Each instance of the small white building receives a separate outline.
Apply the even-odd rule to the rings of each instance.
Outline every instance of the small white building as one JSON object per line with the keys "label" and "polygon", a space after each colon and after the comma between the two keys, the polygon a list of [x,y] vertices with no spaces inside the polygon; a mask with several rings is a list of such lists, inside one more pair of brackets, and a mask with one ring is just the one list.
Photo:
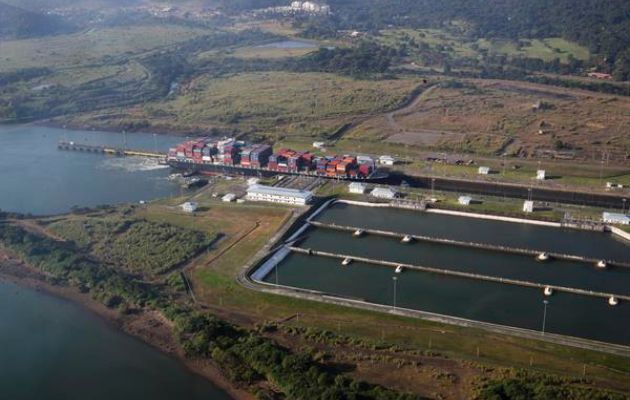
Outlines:
{"label": "small white building", "polygon": [[323,149],[325,146],[325,142],[319,141],[315,141],[317,142],[313,142],[312,146],[317,149]]}
{"label": "small white building", "polygon": [[194,202],[186,202],[182,204],[181,207],[183,211],[188,213],[192,213],[196,211],[198,207],[198,203]]}
{"label": "small white building", "polygon": [[306,205],[312,201],[313,195],[311,191],[307,191],[295,189],[257,185],[248,186],[247,193],[247,199],[251,201],[259,201],[279,203],[294,205]]}
{"label": "small white building", "polygon": [[483,175],[488,175],[490,172],[490,168],[485,166],[480,166],[478,169],[478,174]]}
{"label": "small white building", "polygon": [[473,199],[469,196],[459,196],[458,201],[459,204],[461,205],[465,205],[467,206],[471,204],[472,200]]}
{"label": "small white building", "polygon": [[623,189],[623,186],[624,185],[611,182],[606,182],[606,188],[609,189]]}
{"label": "small white building", "polygon": [[536,179],[539,180],[545,180],[546,178],[546,171],[544,170],[537,170]]}
{"label": "small white building", "polygon": [[349,193],[356,194],[364,194],[367,190],[367,185],[363,183],[359,182],[353,182],[348,185],[348,189]]}
{"label": "small white building", "polygon": [[523,203],[523,212],[530,213],[534,211],[534,202],[530,200],[528,200]]}
{"label": "small white building", "polygon": [[228,193],[222,197],[222,201],[225,202],[232,202],[236,200],[237,196],[233,193]]}
{"label": "small white building", "polygon": [[384,155],[379,157],[379,164],[391,166],[395,164],[395,160],[392,156]]}
{"label": "small white building", "polygon": [[603,212],[602,217],[603,222],[611,224],[630,225],[630,216],[621,213]]}
{"label": "small white building", "polygon": [[397,192],[393,190],[390,188],[385,188],[377,187],[372,190],[370,194],[373,198],[374,197],[382,199],[393,199],[397,197]]}

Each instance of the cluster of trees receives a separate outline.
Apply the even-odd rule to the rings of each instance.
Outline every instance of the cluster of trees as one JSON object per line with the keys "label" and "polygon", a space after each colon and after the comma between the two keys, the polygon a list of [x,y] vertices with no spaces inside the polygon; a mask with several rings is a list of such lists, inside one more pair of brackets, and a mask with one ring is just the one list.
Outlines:
{"label": "cluster of trees", "polygon": [[603,390],[581,386],[579,381],[573,381],[541,374],[533,374],[519,373],[516,377],[498,380],[490,382],[481,392],[480,399],[485,400],[519,399],[538,400],[561,400],[565,399],[584,400],[618,400],[627,399],[624,395]]}
{"label": "cluster of trees", "polygon": [[[261,380],[266,380],[282,391],[283,397],[298,399],[321,399],[340,400],[349,399],[404,400],[419,399],[419,396],[403,394],[377,386],[347,378],[317,363],[309,353],[296,354],[253,331],[244,330],[205,314],[191,313],[186,310],[172,308],[167,312],[175,322],[177,335],[188,355],[195,357],[211,357],[225,372],[231,380],[249,385]],[[278,398],[268,389],[259,389],[258,398]]]}
{"label": "cluster of trees", "polygon": [[157,293],[151,286],[136,280],[124,273],[101,265],[88,258],[76,246],[67,243],[63,244],[46,237],[36,235],[20,227],[5,223],[0,226],[0,241],[3,245],[21,255],[26,261],[51,277],[52,283],[63,283],[76,287],[83,292],[89,292],[92,297],[110,307],[118,307],[122,312],[137,306],[143,306],[156,303],[158,299]]}
{"label": "cluster of trees", "polygon": [[296,67],[297,70],[327,72],[332,72],[357,77],[364,77],[368,75],[386,72],[391,64],[398,56],[397,51],[390,47],[381,46],[371,42],[365,41],[359,45],[351,48],[321,48],[317,51],[301,59]]}
{"label": "cluster of trees", "polygon": [[93,217],[57,222],[50,226],[51,230],[62,236],[71,240],[84,251],[89,252],[103,262],[110,265],[119,266],[132,273],[142,273],[152,275],[164,273],[189,260],[207,248],[212,241],[212,237],[204,233],[182,228],[167,224],[141,220],[123,218],[119,219],[113,216],[109,216],[105,218]]}

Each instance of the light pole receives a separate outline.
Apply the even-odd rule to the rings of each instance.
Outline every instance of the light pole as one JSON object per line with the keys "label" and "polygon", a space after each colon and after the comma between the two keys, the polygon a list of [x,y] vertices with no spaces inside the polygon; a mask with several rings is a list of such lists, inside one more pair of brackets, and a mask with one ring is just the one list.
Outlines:
{"label": "light pole", "polygon": [[394,293],[393,300],[393,308],[396,309],[397,291],[397,281],[398,279],[395,275],[393,278],[392,276],[393,282]]}
{"label": "light pole", "polygon": [[549,302],[547,301],[549,300],[543,300],[544,306],[543,320],[542,329],[542,334],[544,337],[545,333],[546,323],[547,307]]}

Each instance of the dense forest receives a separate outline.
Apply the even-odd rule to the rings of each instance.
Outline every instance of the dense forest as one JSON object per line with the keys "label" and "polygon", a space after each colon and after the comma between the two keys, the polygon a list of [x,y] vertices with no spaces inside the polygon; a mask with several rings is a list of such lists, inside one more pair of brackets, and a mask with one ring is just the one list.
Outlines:
{"label": "dense forest", "polygon": [[630,60],[630,2],[623,0],[530,0],[526,1],[512,0],[446,0],[439,2],[424,0],[330,0],[331,5],[335,11],[339,26],[351,29],[377,29],[388,25],[416,27],[445,27],[458,20],[467,22],[456,26],[472,37],[505,38],[539,38],[559,36],[586,46],[594,54],[598,54],[619,79],[627,79]]}
{"label": "dense forest", "polygon": [[[472,38],[536,38],[561,37],[584,45],[597,57],[594,61],[605,70],[613,73],[618,80],[628,80],[630,72],[630,0],[526,0],[446,0],[438,2],[426,0],[327,0],[333,11],[333,16],[310,26],[306,32],[307,36],[323,36],[340,29],[373,31],[387,27],[434,28],[456,29],[458,33]],[[288,3],[288,1],[264,0],[237,0],[225,5],[225,10],[234,11]]]}

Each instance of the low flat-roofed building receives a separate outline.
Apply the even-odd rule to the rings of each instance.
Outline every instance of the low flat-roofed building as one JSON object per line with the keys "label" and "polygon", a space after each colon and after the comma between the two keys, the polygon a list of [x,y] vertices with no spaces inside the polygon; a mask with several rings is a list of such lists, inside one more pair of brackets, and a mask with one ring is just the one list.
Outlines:
{"label": "low flat-roofed building", "polygon": [[294,205],[306,205],[312,201],[313,195],[311,191],[259,185],[250,185],[247,190],[247,199],[251,201],[259,201],[279,203]]}
{"label": "low flat-roofed building", "polygon": [[478,169],[478,174],[484,175],[488,175],[490,172],[490,168],[485,166],[480,166]]}
{"label": "low flat-roofed building", "polygon": [[622,213],[603,212],[602,217],[603,222],[611,224],[630,225],[630,216],[627,215]]}
{"label": "low flat-roofed building", "polygon": [[185,212],[191,213],[195,212],[198,207],[198,203],[194,202],[186,202],[181,205],[182,210]]}
{"label": "low flat-roofed building", "polygon": [[379,163],[383,165],[387,165],[390,166],[395,164],[395,160],[393,157],[386,155],[384,155],[379,157]]}
{"label": "low flat-roofed building", "polygon": [[523,212],[530,213],[534,211],[534,202],[530,200],[528,200],[523,203]]}
{"label": "low flat-roofed building", "polygon": [[472,201],[472,198],[469,196],[459,196],[458,201],[459,204],[462,205],[470,205]]}
{"label": "low flat-roofed building", "polygon": [[397,197],[397,192],[390,188],[386,188],[378,187],[373,189],[369,194],[373,197],[384,199],[393,199]]}
{"label": "low flat-roofed building", "polygon": [[545,180],[546,178],[546,171],[544,170],[537,170],[536,179],[539,180]]}
{"label": "low flat-roofed building", "polygon": [[393,190],[390,188],[386,188],[376,187],[378,188],[374,188],[371,192],[370,195],[377,198],[386,199],[393,199],[397,197],[397,192]]}
{"label": "low flat-roofed building", "polygon": [[231,202],[235,201],[237,196],[233,193],[228,193],[222,197],[222,201],[225,202]]}
{"label": "low flat-roofed building", "polygon": [[367,189],[367,185],[363,183],[359,182],[353,182],[348,185],[348,189],[349,193],[358,194],[363,194],[365,193]]}

